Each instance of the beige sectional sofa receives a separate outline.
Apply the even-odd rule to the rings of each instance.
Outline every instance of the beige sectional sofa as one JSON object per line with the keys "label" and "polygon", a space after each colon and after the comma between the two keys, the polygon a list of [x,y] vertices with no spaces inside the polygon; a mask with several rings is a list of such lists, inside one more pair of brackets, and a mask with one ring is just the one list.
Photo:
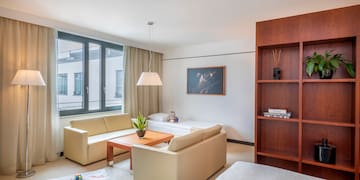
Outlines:
{"label": "beige sectional sofa", "polygon": [[187,135],[176,137],[172,140],[168,146],[160,148],[142,145],[134,145],[132,151],[134,178],[136,180],[154,179],[161,180],[204,180],[208,178],[224,166],[226,162],[226,133],[220,130],[223,128],[219,125],[217,125],[212,127],[195,131]]}
{"label": "beige sectional sofa", "polygon": [[[121,115],[111,116],[101,118],[81,120],[71,121],[70,123],[71,127],[64,127],[64,156],[83,165],[84,165],[107,158],[106,157],[106,141],[110,139],[125,135],[137,132],[135,131],[137,130],[133,128],[130,116],[126,114]],[[114,154],[119,154],[125,152],[125,151],[114,147]]]}

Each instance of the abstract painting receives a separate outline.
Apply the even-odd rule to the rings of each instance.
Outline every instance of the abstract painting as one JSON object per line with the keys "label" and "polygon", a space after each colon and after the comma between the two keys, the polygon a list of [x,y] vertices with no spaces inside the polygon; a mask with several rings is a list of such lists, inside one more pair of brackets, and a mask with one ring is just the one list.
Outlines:
{"label": "abstract painting", "polygon": [[219,66],[217,67],[212,67],[192,68],[188,68],[187,71],[187,93],[190,94],[198,94],[219,95],[225,95],[225,66]]}

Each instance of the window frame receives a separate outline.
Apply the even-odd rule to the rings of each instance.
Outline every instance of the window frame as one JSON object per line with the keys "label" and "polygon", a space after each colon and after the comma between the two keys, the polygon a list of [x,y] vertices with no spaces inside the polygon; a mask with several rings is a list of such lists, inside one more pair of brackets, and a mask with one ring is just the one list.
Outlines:
{"label": "window frame", "polygon": [[[124,108],[121,106],[114,106],[106,107],[105,90],[105,79],[106,71],[105,73],[106,53],[106,48],[109,48],[122,51],[123,53],[123,45],[111,43],[90,38],[76,35],[59,31],[57,39],[66,40],[75,42],[82,43],[84,48],[84,54],[83,81],[84,81],[82,89],[83,103],[83,108],[79,109],[59,111],[60,116],[64,116],[82,114],[101,112],[111,111],[116,110],[121,110]],[[88,89],[89,85],[89,63],[90,59],[89,50],[89,44],[91,43],[100,45],[100,74],[100,108],[97,110],[89,110],[89,93]]]}

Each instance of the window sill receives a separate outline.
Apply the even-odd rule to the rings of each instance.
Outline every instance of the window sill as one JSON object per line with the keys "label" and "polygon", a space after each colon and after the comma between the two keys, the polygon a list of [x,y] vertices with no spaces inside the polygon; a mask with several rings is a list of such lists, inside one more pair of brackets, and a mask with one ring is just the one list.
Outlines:
{"label": "window sill", "polygon": [[100,112],[92,113],[82,114],[74,115],[62,116],[61,115],[60,120],[81,120],[86,119],[97,118],[107,116],[109,116],[123,114],[125,113],[121,110],[116,110],[114,111]]}

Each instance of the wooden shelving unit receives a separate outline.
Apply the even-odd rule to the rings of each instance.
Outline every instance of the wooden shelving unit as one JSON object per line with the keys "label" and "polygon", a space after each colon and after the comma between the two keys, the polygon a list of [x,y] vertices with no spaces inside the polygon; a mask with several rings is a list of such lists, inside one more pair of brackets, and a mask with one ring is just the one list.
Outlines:
{"label": "wooden shelving unit", "polygon": [[[351,179],[360,180],[360,64],[360,21],[356,20],[360,13],[360,5],[350,7],[291,17],[261,22],[257,22],[256,82],[255,139],[255,156],[256,162],[328,179]],[[320,79],[316,73],[309,78],[305,72],[305,58],[314,52],[323,53],[329,50],[343,54],[344,59],[351,60],[357,73],[355,78],[350,78],[343,66],[335,72],[333,79]],[[320,142],[322,138],[328,138],[329,143],[336,146],[336,163],[331,165],[314,161],[314,144]],[[281,80],[274,80],[272,75],[273,63],[272,49],[281,49],[281,58],[280,62]],[[292,113],[292,117],[288,119],[266,117],[262,114],[270,108],[283,108]]]}

